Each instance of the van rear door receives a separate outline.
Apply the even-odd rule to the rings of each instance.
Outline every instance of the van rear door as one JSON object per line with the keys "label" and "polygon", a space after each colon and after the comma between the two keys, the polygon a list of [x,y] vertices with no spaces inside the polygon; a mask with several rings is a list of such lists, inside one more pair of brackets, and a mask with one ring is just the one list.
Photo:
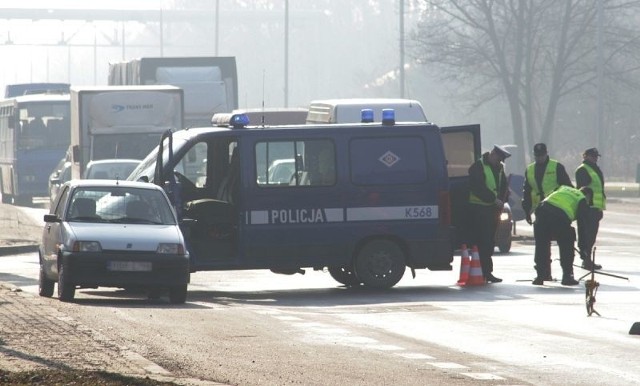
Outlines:
{"label": "van rear door", "polygon": [[458,249],[460,245],[466,238],[464,236],[466,220],[469,190],[469,180],[468,169],[481,155],[481,148],[480,125],[478,124],[458,126],[441,127],[441,132],[444,149],[447,162],[447,168],[450,185],[451,211],[451,219],[452,223],[456,228],[456,235],[454,239],[454,247]]}

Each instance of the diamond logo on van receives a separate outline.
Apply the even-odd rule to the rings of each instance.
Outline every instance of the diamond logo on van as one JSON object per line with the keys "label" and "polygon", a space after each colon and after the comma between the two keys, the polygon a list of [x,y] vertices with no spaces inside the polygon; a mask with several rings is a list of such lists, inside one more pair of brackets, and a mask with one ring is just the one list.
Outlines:
{"label": "diamond logo on van", "polygon": [[380,161],[388,167],[392,166],[400,160],[401,159],[397,155],[390,151],[388,151],[380,157],[379,160]]}

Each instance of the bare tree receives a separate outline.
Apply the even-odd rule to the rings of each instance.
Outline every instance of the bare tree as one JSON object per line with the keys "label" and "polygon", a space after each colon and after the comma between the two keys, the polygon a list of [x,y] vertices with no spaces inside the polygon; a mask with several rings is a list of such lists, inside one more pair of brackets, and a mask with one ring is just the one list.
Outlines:
{"label": "bare tree", "polygon": [[[420,63],[438,66],[442,77],[472,87],[466,96],[474,100],[474,108],[497,98],[503,98],[508,102],[514,141],[522,149],[528,149],[535,141],[552,142],[556,118],[561,102],[571,95],[596,95],[598,53],[597,44],[597,2],[602,1],[605,18],[602,26],[605,72],[608,82],[622,82],[629,85],[630,74],[637,73],[638,38],[637,17],[640,5],[637,1],[613,0],[584,1],[580,0],[424,0],[420,25],[412,36],[413,52]],[[590,131],[581,135],[596,135],[597,126]],[[524,151],[519,162],[524,165]]]}

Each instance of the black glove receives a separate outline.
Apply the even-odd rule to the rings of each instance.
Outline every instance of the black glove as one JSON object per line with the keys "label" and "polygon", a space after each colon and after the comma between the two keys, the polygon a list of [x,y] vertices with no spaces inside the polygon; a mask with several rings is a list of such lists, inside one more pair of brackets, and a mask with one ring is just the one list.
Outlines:
{"label": "black glove", "polygon": [[532,225],[533,222],[532,221],[531,214],[529,214],[527,213],[525,218],[526,222],[530,225]]}

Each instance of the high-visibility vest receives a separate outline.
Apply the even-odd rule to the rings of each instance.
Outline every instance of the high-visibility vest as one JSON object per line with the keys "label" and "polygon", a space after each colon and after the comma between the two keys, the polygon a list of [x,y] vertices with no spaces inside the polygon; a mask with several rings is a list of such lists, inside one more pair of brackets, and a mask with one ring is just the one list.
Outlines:
{"label": "high-visibility vest", "polygon": [[564,185],[562,186],[545,198],[544,202],[554,206],[562,210],[568,217],[571,223],[576,219],[578,205],[580,200],[585,198],[584,194],[578,189]]}
{"label": "high-visibility vest", "polygon": [[544,172],[542,182],[542,192],[539,191],[535,176],[535,163],[530,164],[527,168],[525,176],[527,182],[531,188],[531,209],[533,212],[543,199],[556,189],[559,185],[557,181],[557,169],[558,161],[551,159],[549,159]]}
{"label": "high-visibility vest", "polygon": [[590,176],[591,181],[589,185],[587,185],[593,192],[593,204],[590,206],[601,210],[606,210],[606,201],[603,189],[603,184],[597,172],[588,164],[583,163],[576,169],[584,168]]}
{"label": "high-visibility vest", "polygon": [[[498,194],[498,187],[490,164],[484,162],[482,158],[480,160],[483,165],[483,171],[485,179],[485,184],[487,188],[493,192],[497,198]],[[469,199],[469,203],[488,206],[496,204],[493,202],[487,202],[483,201],[472,192],[470,192]],[[502,173],[499,173],[499,178],[502,179]]]}

